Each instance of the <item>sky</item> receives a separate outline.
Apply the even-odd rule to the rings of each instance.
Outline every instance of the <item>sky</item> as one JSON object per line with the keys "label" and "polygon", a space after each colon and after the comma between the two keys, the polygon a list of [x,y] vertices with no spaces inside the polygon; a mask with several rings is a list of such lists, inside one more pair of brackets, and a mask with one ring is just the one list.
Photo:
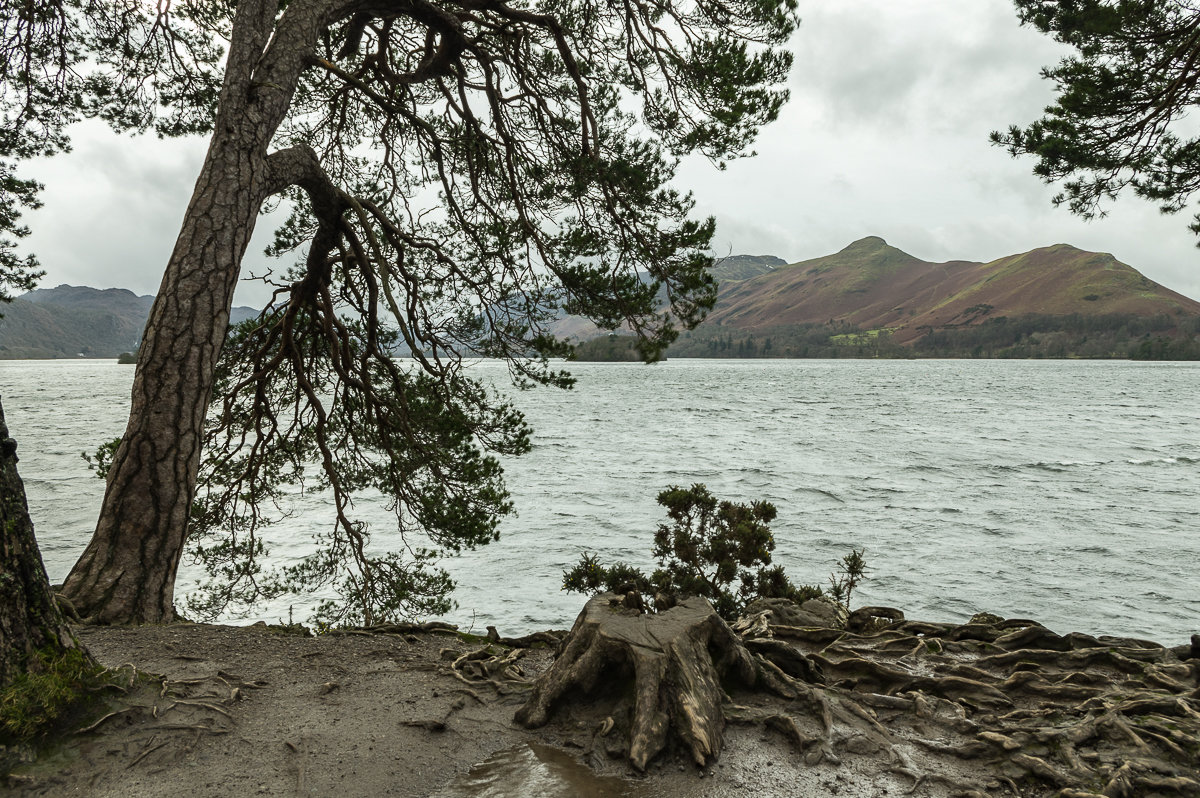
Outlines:
{"label": "sky", "polygon": [[[801,27],[791,43],[796,59],[790,81],[792,97],[778,121],[761,132],[754,158],[737,160],[721,171],[699,157],[682,163],[677,186],[694,191],[698,213],[717,217],[716,255],[769,254],[794,262],[828,254],[871,234],[921,259],[986,261],[1058,243],[1111,254],[1169,288],[1200,300],[1200,255],[1188,212],[1164,217],[1154,205],[1130,195],[1108,205],[1108,216],[1087,222],[1050,203],[1057,190],[1032,175],[1033,159],[1015,159],[988,141],[989,132],[1032,121],[1052,99],[1052,85],[1040,78],[1040,67],[1055,63],[1067,51],[1033,29],[1020,27],[1010,0],[800,0]],[[156,292],[205,150],[204,140],[171,141],[114,135],[101,125],[88,124],[76,131],[73,153],[33,165],[28,173],[45,183],[44,208],[28,216],[31,246],[47,271],[42,287],[67,284],[127,288],[141,294]],[[244,272],[260,273],[273,265],[262,253],[274,225],[264,218],[247,255]],[[267,294],[254,283],[245,283],[234,302],[260,305]]]}

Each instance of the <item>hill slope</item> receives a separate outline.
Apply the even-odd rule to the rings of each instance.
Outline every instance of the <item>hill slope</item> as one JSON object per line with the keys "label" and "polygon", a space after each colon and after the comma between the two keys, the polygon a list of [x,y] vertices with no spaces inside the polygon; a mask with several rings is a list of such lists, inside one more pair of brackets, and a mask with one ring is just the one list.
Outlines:
{"label": "hill slope", "polygon": [[894,343],[907,344],[933,331],[980,324],[990,319],[1038,314],[1054,316],[1123,314],[1146,317],[1162,315],[1184,318],[1200,316],[1200,303],[1155,283],[1108,254],[1086,252],[1062,243],[985,263],[962,261],[928,263],[907,254],[875,236],[855,241],[838,253],[782,267],[736,284],[721,293],[717,306],[704,326],[722,326],[751,331],[794,325],[841,323],[865,330],[890,329]]}
{"label": "hill slope", "polygon": [[[735,255],[715,260],[715,264],[709,271],[718,284],[719,292],[725,292],[729,287],[742,281],[770,273],[775,269],[786,266],[786,261],[781,258],[770,255]],[[553,324],[552,332],[559,338],[580,341],[586,341],[608,333],[585,318],[577,316],[565,316]],[[666,303],[666,294],[663,290],[659,295],[660,301]]]}
{"label": "hill slope", "polygon": [[[139,296],[125,289],[98,289],[80,286],[61,285],[51,289],[38,289],[27,293],[0,308],[0,359],[93,357],[98,358],[115,358],[121,353],[135,350],[140,340],[154,297],[150,295]],[[235,307],[231,313],[231,321],[235,322],[257,315],[257,311],[247,307]]]}

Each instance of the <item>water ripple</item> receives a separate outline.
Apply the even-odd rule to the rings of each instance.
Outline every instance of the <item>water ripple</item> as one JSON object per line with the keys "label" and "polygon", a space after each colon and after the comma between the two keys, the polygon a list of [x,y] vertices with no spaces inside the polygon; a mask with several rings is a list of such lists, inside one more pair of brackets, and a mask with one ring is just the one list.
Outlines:
{"label": "water ripple", "polygon": [[[527,391],[513,397],[535,430],[535,451],[505,465],[520,516],[503,524],[501,541],[448,563],[459,582],[457,623],[498,626],[506,634],[571,624],[581,599],[560,592],[561,572],[585,550],[651,567],[651,534],[664,517],[653,497],[667,485],[704,481],[718,497],[744,501],[766,498],[778,506],[776,559],[799,582],[822,585],[850,547],[866,547],[872,577],[856,592],[856,602],[900,605],[911,617],[961,621],[979,610],[1039,619],[1056,630],[1133,635],[1176,644],[1196,630],[1200,594],[1193,572],[1200,559],[1200,472],[1200,422],[1194,399],[1200,364],[1050,361],[671,361],[651,369],[632,364],[572,364],[579,385],[573,392]],[[0,381],[10,428],[21,444],[21,467],[51,580],[61,580],[90,536],[103,486],[78,455],[120,434],[125,422],[132,369],[94,361],[0,361]],[[310,534],[327,523],[314,499],[288,525],[273,529],[275,554],[290,562],[311,549]],[[382,501],[362,500],[356,506],[380,546],[388,544],[391,520]],[[276,621],[293,603],[300,618],[306,601],[291,597],[254,617]],[[475,373],[502,383],[504,367],[484,362]],[[179,581],[181,593],[195,583],[196,574],[184,570]]]}

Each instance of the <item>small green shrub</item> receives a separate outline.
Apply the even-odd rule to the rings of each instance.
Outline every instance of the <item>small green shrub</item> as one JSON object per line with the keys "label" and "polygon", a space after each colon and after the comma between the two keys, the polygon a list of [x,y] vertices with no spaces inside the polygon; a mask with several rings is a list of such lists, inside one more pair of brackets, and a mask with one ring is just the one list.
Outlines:
{"label": "small green shrub", "polygon": [[829,592],[831,597],[849,611],[852,592],[859,582],[867,578],[865,574],[867,568],[864,556],[866,549],[854,549],[840,560],[837,565],[839,573],[831,574],[830,579],[831,586]]}
{"label": "small green shrub", "polygon": [[775,541],[768,525],[776,518],[776,507],[765,501],[743,504],[717,500],[702,483],[687,489],[672,485],[657,496],[658,503],[666,508],[671,524],[661,524],[655,533],[653,554],[659,566],[650,576],[624,562],[605,567],[596,555],[584,554],[578,564],[564,573],[563,590],[591,594],[606,591],[620,593],[637,592],[657,610],[665,610],[684,596],[702,596],[711,602],[717,612],[728,621],[736,617],[748,602],[758,598],[788,598],[799,602],[824,594],[819,586],[793,585],[780,566],[770,567]]}

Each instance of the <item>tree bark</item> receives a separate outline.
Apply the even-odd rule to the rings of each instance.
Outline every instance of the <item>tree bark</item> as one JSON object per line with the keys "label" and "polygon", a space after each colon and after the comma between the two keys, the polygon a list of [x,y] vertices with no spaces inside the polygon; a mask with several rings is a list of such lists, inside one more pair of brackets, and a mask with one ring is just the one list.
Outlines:
{"label": "tree bark", "polygon": [[130,419],[111,468],[95,535],[68,577],[63,591],[83,616],[96,623],[151,623],[172,621],[175,573],[182,553],[199,464],[203,427],[217,358],[224,338],[241,261],[261,205],[254,188],[262,179],[262,166],[233,141],[215,140],[208,155],[147,324],[133,386]]}
{"label": "tree bark", "polygon": [[168,623],[176,617],[173,602],[175,577],[184,546],[200,460],[204,420],[243,257],[264,200],[287,185],[273,174],[267,153],[271,139],[286,114],[306,57],[311,53],[328,5],[327,0],[295,1],[276,25],[274,0],[246,0],[238,5],[212,141],[147,323],[134,381],[129,422],[112,465],[95,535],[65,581],[63,592],[84,619],[93,623]]}
{"label": "tree bark", "polygon": [[38,664],[38,655],[52,657],[68,650],[81,648],[68,626],[54,599],[36,542],[22,482],[17,471],[16,442],[9,437],[2,407],[0,407],[0,687],[6,686],[19,674]]}

